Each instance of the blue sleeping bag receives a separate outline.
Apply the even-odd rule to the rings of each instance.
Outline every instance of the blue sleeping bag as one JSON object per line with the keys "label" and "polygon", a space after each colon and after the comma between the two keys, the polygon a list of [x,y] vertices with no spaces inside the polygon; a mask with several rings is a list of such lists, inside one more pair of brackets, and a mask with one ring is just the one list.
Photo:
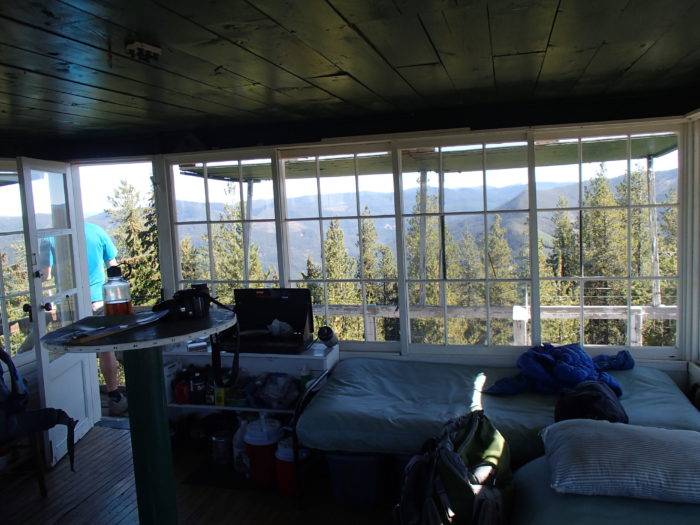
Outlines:
{"label": "blue sleeping bag", "polygon": [[578,343],[557,347],[545,342],[545,344],[529,349],[519,357],[517,363],[520,373],[516,376],[498,380],[485,392],[496,395],[514,395],[522,392],[529,391],[545,394],[555,394],[566,388],[572,388],[584,381],[601,381],[608,385],[619,397],[623,393],[617,380],[606,372],[606,370],[627,370],[634,367],[634,360],[628,351],[621,351],[615,356],[597,356],[593,360]]}

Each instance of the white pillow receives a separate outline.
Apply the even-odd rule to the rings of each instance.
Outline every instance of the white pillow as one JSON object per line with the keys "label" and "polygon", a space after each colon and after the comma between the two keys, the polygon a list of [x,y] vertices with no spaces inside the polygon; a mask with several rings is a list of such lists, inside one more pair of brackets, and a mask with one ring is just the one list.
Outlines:
{"label": "white pillow", "polygon": [[575,419],[562,421],[545,428],[541,433],[550,470],[551,486],[556,492],[588,495],[619,496],[675,502],[700,503],[700,432],[646,427],[594,420]]}

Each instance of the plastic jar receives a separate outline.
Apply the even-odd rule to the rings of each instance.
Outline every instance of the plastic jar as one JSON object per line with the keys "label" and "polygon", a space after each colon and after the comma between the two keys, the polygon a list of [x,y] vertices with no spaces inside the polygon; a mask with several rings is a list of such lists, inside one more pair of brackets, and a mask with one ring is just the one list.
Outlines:
{"label": "plastic jar", "polygon": [[119,266],[112,266],[107,269],[108,280],[103,286],[103,293],[104,309],[105,315],[128,315],[133,314],[133,309],[131,300],[129,283],[122,277],[122,273]]}

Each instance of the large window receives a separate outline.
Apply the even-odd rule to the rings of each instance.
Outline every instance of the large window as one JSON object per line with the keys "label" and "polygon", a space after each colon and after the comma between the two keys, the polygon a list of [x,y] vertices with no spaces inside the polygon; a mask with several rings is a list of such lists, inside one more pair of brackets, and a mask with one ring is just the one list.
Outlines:
{"label": "large window", "polygon": [[527,143],[511,142],[403,150],[401,158],[403,195],[404,242],[406,257],[406,277],[409,308],[411,343],[475,345],[526,345],[530,344],[529,301],[529,240]]}
{"label": "large window", "polygon": [[376,152],[286,159],[284,163],[286,227],[290,274],[289,285],[309,288],[316,306],[317,322],[328,322],[343,339],[361,341],[394,341],[399,339],[399,326],[393,172],[391,155],[387,152]]}
{"label": "large window", "polygon": [[544,342],[623,347],[676,347],[678,312],[678,138],[676,132],[587,136],[582,130],[572,135],[539,130],[534,132],[489,134],[489,140],[480,140],[476,134],[441,144],[427,135],[383,143],[268,150],[254,158],[172,165],[179,284],[206,280],[223,300],[231,301],[234,286],[275,286],[306,287],[311,291],[317,324],[329,323],[344,341],[364,342],[364,348],[416,351],[449,349],[522,347]]}
{"label": "large window", "polygon": [[262,158],[173,165],[176,224],[175,232],[178,248],[178,282],[181,287],[194,282],[206,282],[222,302],[233,303],[233,289],[243,287],[262,287],[277,286],[279,278],[271,158]]}
{"label": "large window", "polygon": [[586,345],[674,346],[676,341],[678,261],[677,256],[678,146],[675,134],[654,134],[540,141],[535,144],[539,247],[539,288],[542,340],[556,342],[582,341]]}

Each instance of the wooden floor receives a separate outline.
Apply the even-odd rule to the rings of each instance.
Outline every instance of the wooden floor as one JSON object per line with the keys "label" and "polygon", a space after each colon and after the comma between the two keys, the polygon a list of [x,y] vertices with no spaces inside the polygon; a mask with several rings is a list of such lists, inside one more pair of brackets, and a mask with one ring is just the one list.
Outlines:
{"label": "wooden floor", "polygon": [[[34,478],[29,474],[19,475],[11,481],[4,477],[0,485],[0,524],[26,523],[47,524],[138,524],[138,518],[132,466],[129,430],[95,427],[76,445],[76,473],[71,473],[67,460],[62,460],[47,476],[48,498],[41,499]],[[281,497],[273,492],[227,489],[187,484],[181,482],[199,465],[196,457],[176,453],[177,503],[180,523],[194,524],[205,523],[266,524],[284,523],[315,524],[333,523],[333,525],[386,523],[390,521],[388,511],[357,511],[322,502],[329,499],[326,495],[319,495],[319,502],[302,511],[289,499]]]}

